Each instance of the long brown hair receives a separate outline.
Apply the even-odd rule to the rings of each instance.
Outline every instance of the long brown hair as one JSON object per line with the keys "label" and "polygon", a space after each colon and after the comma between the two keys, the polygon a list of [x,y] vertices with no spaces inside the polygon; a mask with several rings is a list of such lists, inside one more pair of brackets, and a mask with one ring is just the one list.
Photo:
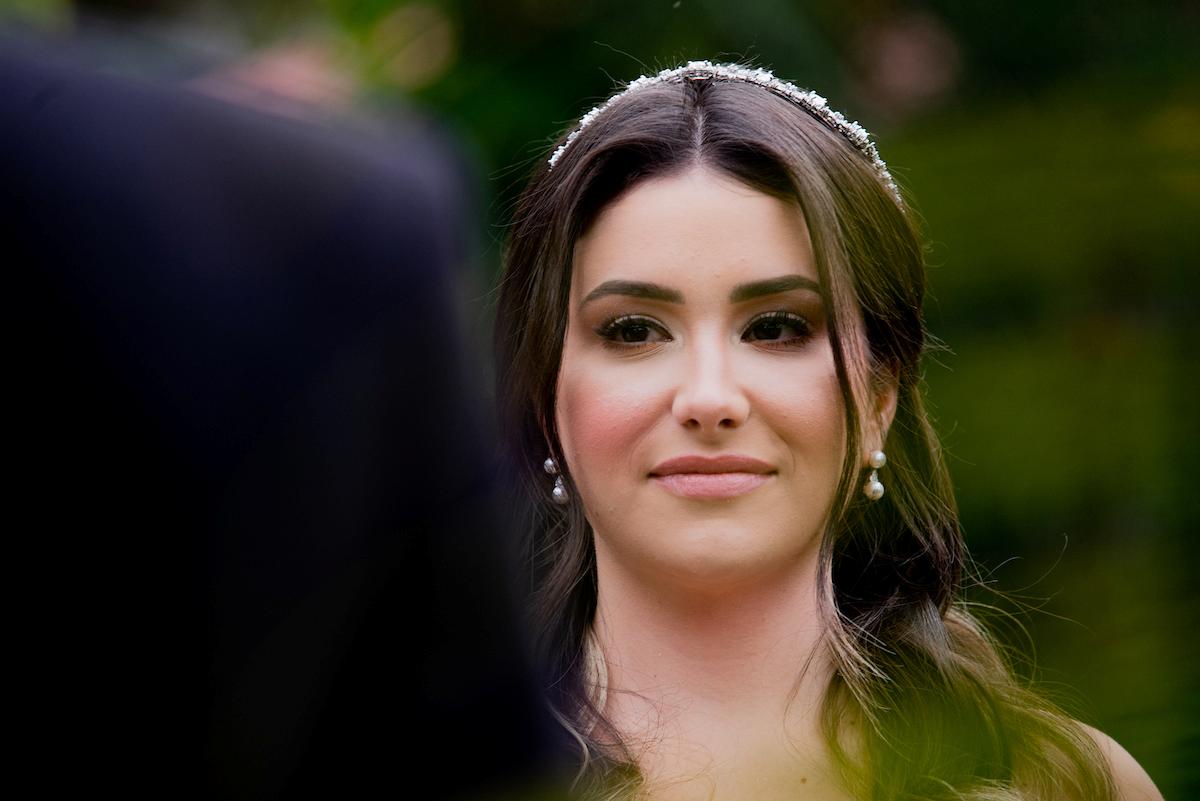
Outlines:
{"label": "long brown hair", "polygon": [[[640,181],[701,166],[729,175],[754,189],[797,204],[807,224],[818,267],[846,420],[846,455],[821,552],[819,578],[823,629],[837,669],[823,701],[823,727],[829,748],[850,792],[863,799],[1111,799],[1113,786],[1102,755],[1083,728],[1016,680],[1000,651],[960,600],[968,564],[950,480],[921,395],[921,358],[929,344],[921,313],[925,286],[923,251],[915,224],[865,158],[844,137],[790,101],[747,82],[687,81],[649,86],[627,94],[584,129],[551,170],[539,166],[517,202],[507,242],[496,329],[497,372],[501,425],[529,498],[528,546],[533,622],[549,702],[577,740],[592,788],[636,783],[637,768],[595,702],[589,672],[588,641],[597,592],[591,528],[574,491],[564,507],[551,504],[542,460],[561,456],[555,421],[555,391],[565,332],[573,245],[606,206]],[[897,387],[897,408],[887,439],[887,496],[875,504],[860,494],[862,431],[879,386]]]}

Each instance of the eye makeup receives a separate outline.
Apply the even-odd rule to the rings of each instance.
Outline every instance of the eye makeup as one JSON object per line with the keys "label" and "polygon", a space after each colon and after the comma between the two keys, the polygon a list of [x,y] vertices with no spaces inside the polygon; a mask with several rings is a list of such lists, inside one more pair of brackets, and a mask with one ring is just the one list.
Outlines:
{"label": "eye makeup", "polygon": [[635,348],[640,345],[654,344],[672,339],[664,326],[651,318],[639,315],[627,314],[608,319],[595,329],[595,334],[603,340],[605,346],[623,350]]}
{"label": "eye makeup", "polygon": [[805,317],[795,313],[783,310],[767,312],[752,319],[744,331],[741,341],[758,343],[763,347],[774,349],[783,349],[803,346],[810,340],[814,332],[814,328]]}
{"label": "eye makeup", "polygon": [[[741,341],[772,350],[782,350],[802,347],[810,341],[817,327],[804,315],[789,310],[779,309],[756,314],[744,327],[741,334]],[[592,330],[605,346],[620,351],[636,350],[649,346],[672,341],[674,339],[665,325],[651,317],[638,314],[622,314],[606,319]]]}

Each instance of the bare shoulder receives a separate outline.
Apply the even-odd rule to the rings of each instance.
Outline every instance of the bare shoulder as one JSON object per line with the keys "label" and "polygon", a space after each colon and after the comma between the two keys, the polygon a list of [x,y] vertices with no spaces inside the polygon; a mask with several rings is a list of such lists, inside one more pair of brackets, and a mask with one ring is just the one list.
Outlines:
{"label": "bare shoulder", "polygon": [[1163,797],[1145,770],[1120,744],[1106,734],[1086,724],[1081,724],[1085,731],[1093,737],[1102,752],[1108,759],[1117,793],[1117,801],[1163,801]]}

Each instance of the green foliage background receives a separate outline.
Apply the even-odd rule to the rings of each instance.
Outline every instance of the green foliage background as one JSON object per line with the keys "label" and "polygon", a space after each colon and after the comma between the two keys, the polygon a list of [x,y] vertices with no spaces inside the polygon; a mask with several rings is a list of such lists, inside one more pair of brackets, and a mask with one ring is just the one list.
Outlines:
{"label": "green foliage background", "polygon": [[[234,4],[148,3],[157,13],[228,31],[244,48],[270,48],[300,36],[332,43],[342,67],[354,75],[366,107],[419,107],[445,121],[475,161],[480,197],[481,281],[494,281],[507,210],[525,175],[547,156],[550,140],[621,81],[693,58],[752,61],[820,92],[868,128],[924,220],[931,272],[930,327],[948,347],[927,365],[928,392],[951,460],[969,544],[1005,608],[1028,607],[1021,618],[1029,638],[1009,624],[1002,631],[1034,660],[1021,668],[1076,715],[1113,735],[1145,766],[1167,798],[1200,798],[1200,685],[1196,575],[1200,535],[1196,290],[1200,234],[1200,9],[1195,2],[1035,2],[985,3],[799,0],[576,0],[447,0],[413,4],[394,0],[259,0]],[[905,73],[904,47],[887,57],[885,44],[907,38],[940,65],[941,88],[904,106],[889,102],[889,81]],[[37,25],[70,26],[73,9],[68,3],[10,2]],[[424,81],[406,82],[396,63],[428,67]]]}

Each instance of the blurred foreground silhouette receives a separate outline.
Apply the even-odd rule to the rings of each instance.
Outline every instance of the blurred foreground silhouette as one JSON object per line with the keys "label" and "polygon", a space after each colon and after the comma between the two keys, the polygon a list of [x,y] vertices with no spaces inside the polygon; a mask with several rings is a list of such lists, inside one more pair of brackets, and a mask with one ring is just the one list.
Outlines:
{"label": "blurred foreground silhouette", "polygon": [[99,72],[71,55],[10,37],[0,41],[0,155],[11,303],[16,313],[14,514],[33,553],[21,563],[30,610],[21,616],[21,655],[35,687],[24,735],[31,754],[66,769],[41,772],[45,791],[80,779],[134,796],[252,798],[393,796],[418,787],[422,798],[479,797],[540,787],[554,743],[524,658],[496,502],[499,488],[476,365],[465,351],[456,296],[468,208],[457,158],[433,125],[414,119],[385,133],[251,110],[169,85]]}

